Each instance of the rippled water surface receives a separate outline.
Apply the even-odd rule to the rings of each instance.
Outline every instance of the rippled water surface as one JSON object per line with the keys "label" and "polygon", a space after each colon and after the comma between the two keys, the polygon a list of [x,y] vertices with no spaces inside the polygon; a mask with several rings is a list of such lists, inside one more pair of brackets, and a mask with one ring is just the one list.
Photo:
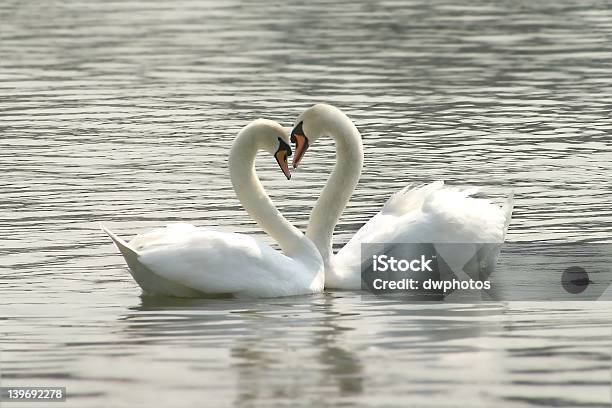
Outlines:
{"label": "rippled water surface", "polygon": [[[609,303],[408,304],[351,292],[268,300],[179,300],[142,297],[115,248],[97,227],[102,221],[125,238],[172,221],[183,221],[264,236],[241,208],[232,191],[227,168],[228,147],[237,131],[252,119],[265,116],[289,126],[302,110],[318,100],[336,104],[349,114],[363,134],[366,158],[362,179],[337,230],[336,244],[342,244],[378,209],[390,193],[410,183],[444,179],[454,184],[487,185],[493,191],[515,190],[516,206],[508,240],[515,243],[610,242],[612,227],[612,7],[601,1],[474,1],[296,2],[128,1],[7,1],[0,2],[0,315],[0,373],[3,385],[66,385],[70,407],[201,406],[271,407],[276,406],[610,406],[611,398],[612,309]],[[285,180],[274,161],[262,155],[257,162],[260,178],[281,210],[301,228],[334,161],[331,140],[322,140],[311,149],[291,181]]]}

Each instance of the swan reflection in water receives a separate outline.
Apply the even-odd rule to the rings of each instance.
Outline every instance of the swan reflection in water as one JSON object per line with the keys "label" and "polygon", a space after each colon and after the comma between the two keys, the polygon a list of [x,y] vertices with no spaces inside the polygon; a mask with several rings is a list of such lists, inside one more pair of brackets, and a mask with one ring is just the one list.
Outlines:
{"label": "swan reflection in water", "polygon": [[[407,387],[407,382],[414,382],[410,387],[428,389],[438,382],[461,383],[472,379],[445,377],[441,380],[435,376],[446,371],[443,367],[469,365],[480,374],[485,371],[503,379],[503,368],[496,364],[498,351],[486,350],[487,333],[501,329],[495,318],[504,312],[501,306],[454,305],[442,304],[419,305],[353,292],[336,292],[318,295],[256,300],[226,299],[183,299],[143,296],[139,305],[135,306],[121,318],[122,330],[131,342],[146,344],[153,352],[163,350],[162,361],[171,354],[173,368],[166,378],[187,392],[202,393],[209,387],[231,387],[234,406],[243,406],[258,402],[306,399],[313,404],[339,400],[359,399],[362,394],[376,394],[376,386],[382,381],[389,387]],[[425,360],[434,367],[441,368],[429,374],[422,371],[422,365]],[[402,365],[391,365],[390,361],[404,361]],[[392,373],[388,368],[397,366]]]}

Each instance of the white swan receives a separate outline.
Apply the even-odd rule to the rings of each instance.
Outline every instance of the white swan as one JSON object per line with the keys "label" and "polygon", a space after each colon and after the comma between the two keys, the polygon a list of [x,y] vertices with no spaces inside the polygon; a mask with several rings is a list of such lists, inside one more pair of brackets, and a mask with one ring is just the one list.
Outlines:
{"label": "white swan", "polygon": [[127,244],[107,229],[103,228],[113,240],[123,255],[135,280],[147,294],[158,294],[185,297],[196,297],[206,295],[230,295],[254,297],[274,297],[322,292],[324,283],[324,271],[321,257],[317,249],[308,238],[286,220],[275,207],[257,177],[254,166],[257,150],[264,150],[274,155],[288,180],[290,176],[287,158],[291,153],[287,131],[275,122],[259,119],[242,129],[233,143],[229,158],[230,176],[236,194],[243,206],[260,227],[281,245],[282,253],[248,235],[222,232],[206,228],[198,228],[188,224],[175,224],[137,236]]}
{"label": "white swan", "polygon": [[[363,149],[360,133],[350,119],[337,108],[324,104],[317,104],[303,112],[298,118],[291,134],[291,141],[296,144],[293,166],[297,167],[309,146],[322,136],[329,136],[334,139],[336,147],[336,165],[312,211],[306,234],[319,249],[325,264],[325,288],[361,289],[361,243],[503,243],[512,208],[512,198],[509,199],[507,207],[503,209],[487,200],[469,197],[475,190],[462,190],[446,187],[441,180],[415,188],[407,187],[392,195],[380,211],[369,220],[337,254],[333,254],[332,246],[333,230],[359,180],[363,161]],[[469,251],[458,251],[447,245],[445,261],[463,266],[474,254]]]}

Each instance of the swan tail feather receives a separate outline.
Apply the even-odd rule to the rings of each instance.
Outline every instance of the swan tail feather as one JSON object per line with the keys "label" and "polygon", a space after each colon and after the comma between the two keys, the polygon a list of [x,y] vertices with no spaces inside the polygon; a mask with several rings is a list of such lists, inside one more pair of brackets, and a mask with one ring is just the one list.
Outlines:
{"label": "swan tail feather", "polygon": [[141,262],[139,253],[126,242],[101,224],[101,229],[112,239],[124,258],[129,268],[130,273],[135,281],[141,288],[145,294],[154,295],[160,295],[180,297],[202,297],[204,293],[159,275]]}
{"label": "swan tail feather", "polygon": [[126,261],[130,267],[132,262],[137,262],[139,256],[138,252],[130,247],[129,244],[119,237],[105,226],[101,225],[101,229],[111,238],[119,250],[126,260]]}

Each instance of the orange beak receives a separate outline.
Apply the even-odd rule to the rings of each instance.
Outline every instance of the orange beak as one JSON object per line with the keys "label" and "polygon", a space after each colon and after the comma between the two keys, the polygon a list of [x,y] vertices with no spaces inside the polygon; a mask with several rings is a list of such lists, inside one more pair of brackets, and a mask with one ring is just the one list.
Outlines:
{"label": "orange beak", "polygon": [[294,168],[297,168],[304,154],[309,146],[308,139],[302,134],[294,133],[291,138],[292,142],[296,143],[295,144],[295,155],[293,159],[293,163],[292,164]]}
{"label": "orange beak", "polygon": [[281,169],[285,175],[288,181],[291,179],[291,175],[288,164],[287,157],[287,151],[285,150],[280,150],[275,153],[275,157]]}

